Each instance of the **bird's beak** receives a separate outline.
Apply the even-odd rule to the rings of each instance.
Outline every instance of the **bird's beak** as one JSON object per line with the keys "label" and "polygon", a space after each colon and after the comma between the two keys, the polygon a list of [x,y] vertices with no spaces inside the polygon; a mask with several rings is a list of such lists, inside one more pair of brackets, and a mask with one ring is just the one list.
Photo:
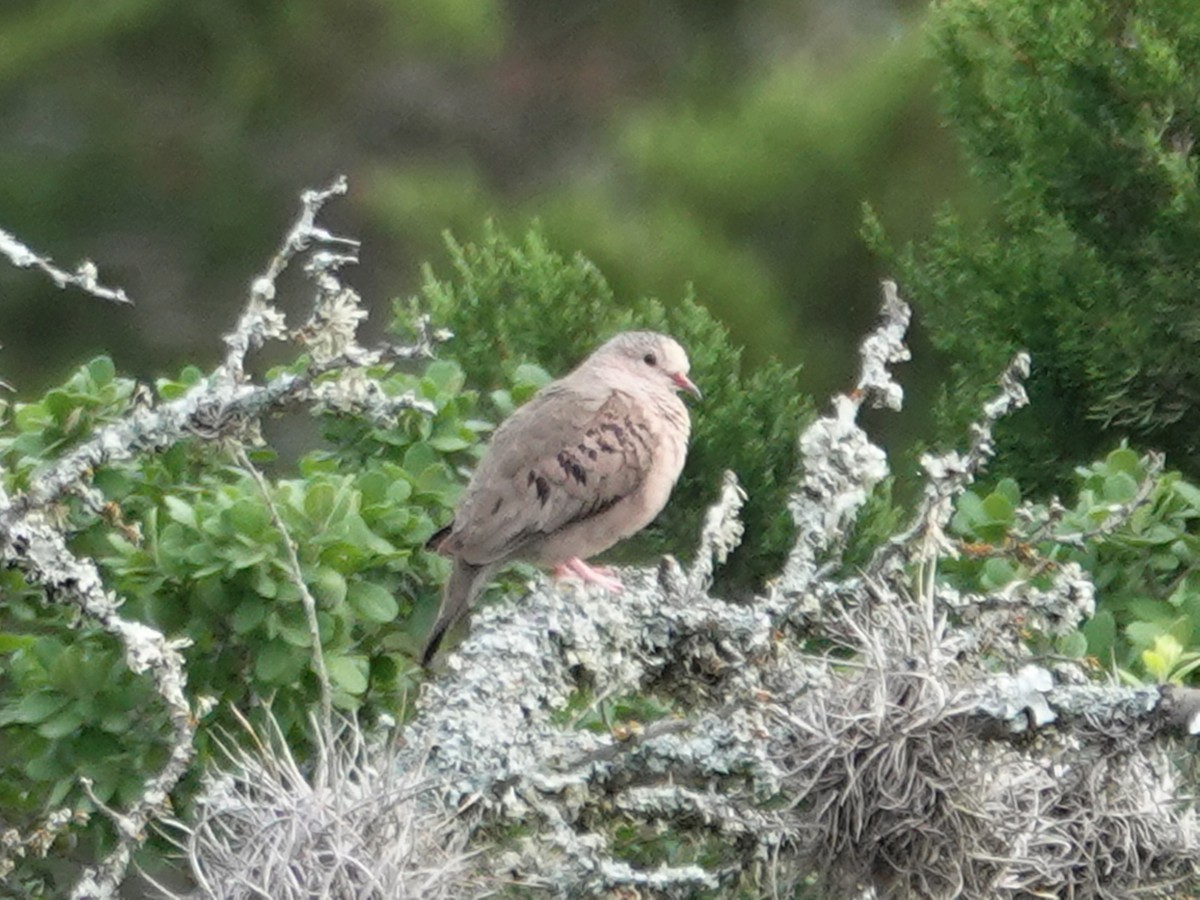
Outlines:
{"label": "bird's beak", "polygon": [[698,400],[702,400],[703,396],[700,390],[687,376],[682,373],[678,373],[672,376],[672,379],[678,388],[687,392],[692,395]]}

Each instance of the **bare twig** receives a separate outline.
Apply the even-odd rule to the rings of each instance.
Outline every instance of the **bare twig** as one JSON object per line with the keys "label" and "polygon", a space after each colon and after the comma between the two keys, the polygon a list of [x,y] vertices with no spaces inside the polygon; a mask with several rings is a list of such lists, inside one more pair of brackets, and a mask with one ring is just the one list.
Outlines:
{"label": "bare twig", "polygon": [[74,273],[69,273],[55,266],[48,257],[36,253],[9,233],[0,228],[0,255],[6,256],[13,265],[19,268],[38,268],[47,275],[59,289],[69,286],[74,286],[98,298],[124,304],[132,303],[122,288],[110,288],[99,284],[97,267],[90,261],[84,260]]}
{"label": "bare twig", "polygon": [[317,603],[307,586],[296,550],[296,545],[273,500],[270,489],[262,475],[241,447],[237,447],[234,452],[240,466],[254,479],[267,506],[273,523],[280,534],[287,556],[289,575],[300,596],[305,613],[312,648],[313,664],[320,690],[321,714],[320,724],[325,735],[333,734],[332,690],[326,666],[317,615]]}

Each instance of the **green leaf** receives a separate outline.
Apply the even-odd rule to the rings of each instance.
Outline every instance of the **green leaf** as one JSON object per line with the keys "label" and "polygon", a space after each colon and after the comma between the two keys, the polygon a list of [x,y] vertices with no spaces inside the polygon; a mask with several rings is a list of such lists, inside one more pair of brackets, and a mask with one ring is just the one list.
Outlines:
{"label": "green leaf", "polygon": [[460,484],[447,466],[443,463],[437,462],[420,471],[416,479],[416,486],[418,495],[424,495],[448,507],[452,506],[462,488]]}
{"label": "green leaf", "polygon": [[383,503],[387,497],[387,493],[392,483],[392,479],[382,471],[375,470],[363,473],[356,481],[356,485],[362,496],[365,505],[373,505]]}
{"label": "green leaf", "polygon": [[438,388],[440,393],[452,394],[460,392],[465,381],[465,376],[460,366],[456,362],[445,360],[436,360],[427,367],[424,377],[429,380]]}
{"label": "green leaf", "polygon": [[343,691],[356,696],[365,693],[369,685],[368,672],[368,661],[366,656],[330,656],[326,658],[326,666],[332,683]]}
{"label": "green leaf", "polygon": [[46,808],[53,808],[59,806],[70,793],[73,788],[77,785],[77,778],[60,778],[56,781],[45,799]]}
{"label": "green leaf", "polygon": [[306,621],[290,621],[285,619],[278,624],[278,635],[287,643],[295,647],[304,649],[312,647],[312,636]]}
{"label": "green leaf", "polygon": [[296,680],[308,661],[308,654],[295,648],[282,640],[273,640],[262,646],[255,659],[255,674],[258,679],[268,684],[290,684]]}
{"label": "green leaf", "polygon": [[335,499],[335,490],[333,486],[325,481],[309,485],[304,498],[304,510],[307,516],[317,522],[324,522],[330,515],[334,507]]}
{"label": "green leaf", "polygon": [[12,633],[0,632],[0,653],[14,652],[32,646],[36,639],[32,636]]}
{"label": "green leaf", "polygon": [[230,626],[236,634],[245,634],[257,628],[262,622],[266,613],[266,604],[256,597],[248,597],[239,603],[230,617]]}
{"label": "green leaf", "polygon": [[552,376],[542,367],[527,363],[518,366],[514,371],[512,378],[513,382],[513,398],[518,404],[523,402],[552,380]]}
{"label": "green leaf", "polygon": [[1156,650],[1148,649],[1142,652],[1141,661],[1148,674],[1155,680],[1159,682],[1167,682],[1170,671],[1170,664]]}
{"label": "green leaf", "polygon": [[327,566],[320,566],[310,581],[309,586],[314,597],[321,606],[326,608],[336,606],[342,603],[347,598],[348,588],[346,578],[337,570]]}
{"label": "green leaf", "polygon": [[1124,473],[1134,477],[1135,481],[1141,472],[1140,458],[1136,452],[1128,448],[1120,448],[1109,453],[1105,460],[1105,467],[1109,473]]}
{"label": "green leaf", "polygon": [[40,735],[50,740],[58,740],[73,734],[78,730],[85,720],[85,716],[78,705],[71,705],[38,725],[37,730]]}
{"label": "green leaf", "polygon": [[991,523],[1001,523],[1007,525],[1012,523],[1014,515],[1014,504],[1003,494],[993,492],[983,500],[982,507],[984,514]]}
{"label": "green leaf", "polygon": [[1089,648],[1088,638],[1080,631],[1076,630],[1064,636],[1058,640],[1059,652],[1070,658],[1081,659],[1087,655]]}
{"label": "green leaf", "polygon": [[516,404],[511,394],[505,390],[495,390],[489,393],[489,398],[499,417],[503,419],[511,415],[516,408]]}
{"label": "green leaf", "polygon": [[428,444],[435,449],[444,453],[458,452],[471,446],[473,442],[462,437],[456,434],[443,434],[441,435],[434,435],[429,439]]}
{"label": "green leaf", "polygon": [[1010,583],[1016,576],[1016,569],[1012,562],[1003,558],[991,557],[986,560],[981,568],[980,582],[981,586],[990,591],[999,589]]}
{"label": "green leaf", "polygon": [[975,493],[971,491],[966,491],[960,496],[956,505],[956,512],[952,520],[951,527],[958,534],[970,534],[974,532],[977,526],[987,518],[984,511],[982,499]]}
{"label": "green leaf", "polygon": [[1127,539],[1132,543],[1139,546],[1146,546],[1171,544],[1181,536],[1180,528],[1175,528],[1163,523],[1153,523]]}
{"label": "green leaf", "polygon": [[399,605],[392,593],[378,584],[362,581],[356,581],[349,585],[347,599],[350,605],[361,618],[380,624],[393,621],[399,612]]}
{"label": "green leaf", "polygon": [[1164,634],[1167,629],[1164,625],[1157,622],[1133,621],[1125,627],[1126,636],[1135,646],[1146,647],[1153,645],[1158,637]]}
{"label": "green leaf", "polygon": [[387,502],[394,504],[400,504],[405,502],[411,497],[412,491],[412,483],[406,478],[396,478],[389,486],[386,494]]}
{"label": "green leaf", "polygon": [[42,399],[42,403],[47,411],[60,423],[79,406],[78,396],[60,389],[49,391]]}
{"label": "green leaf", "polygon": [[[69,773],[70,764],[61,760],[52,745],[45,751],[37,755],[24,764],[23,770],[31,780],[43,782],[56,781]],[[69,776],[73,783],[77,783],[77,773],[71,772]]]}
{"label": "green leaf", "polygon": [[1200,511],[1200,488],[1188,482],[1181,480],[1177,480],[1171,486],[1171,491],[1181,498],[1195,511]]}
{"label": "green leaf", "polygon": [[270,514],[264,503],[257,500],[243,499],[238,501],[223,514],[236,533],[251,537],[259,535],[265,530],[270,523]]}
{"label": "green leaf", "polygon": [[112,382],[115,376],[115,367],[113,362],[108,356],[101,356],[95,358],[88,363],[87,367],[90,377],[97,387],[102,387]]}
{"label": "green leaf", "polygon": [[1180,565],[1180,561],[1178,557],[1172,553],[1158,553],[1151,556],[1148,562],[1150,567],[1156,571],[1165,572],[1169,572],[1178,569]]}
{"label": "green leaf", "polygon": [[0,711],[0,725],[11,724],[36,724],[47,720],[70,702],[69,698],[60,693],[41,691],[25,695],[15,704]]}
{"label": "green leaf", "polygon": [[1013,478],[1003,478],[997,483],[995,492],[1006,498],[1014,507],[1020,504],[1021,500],[1021,492],[1018,484]]}
{"label": "green leaf", "polygon": [[1111,502],[1124,503],[1130,501],[1136,496],[1139,486],[1138,481],[1125,471],[1119,471],[1105,478],[1104,483],[1104,497]]}
{"label": "green leaf", "polygon": [[436,451],[425,442],[416,442],[406,452],[403,459],[403,468],[410,473],[417,473],[439,463],[439,456]]}
{"label": "green leaf", "polygon": [[163,503],[169,517],[174,521],[194,529],[199,530],[196,512],[193,506],[180,498],[168,494],[163,497]]}

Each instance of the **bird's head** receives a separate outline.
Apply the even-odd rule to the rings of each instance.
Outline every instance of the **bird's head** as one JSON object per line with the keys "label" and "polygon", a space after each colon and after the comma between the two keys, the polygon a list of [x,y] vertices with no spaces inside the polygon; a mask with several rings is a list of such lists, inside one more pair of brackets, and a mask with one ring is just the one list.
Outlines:
{"label": "bird's head", "polygon": [[690,365],[686,352],[679,343],[667,335],[645,331],[634,331],[618,334],[603,345],[593,354],[592,360],[609,364],[616,364],[639,380],[672,390],[684,390],[698,399],[702,398],[701,390],[688,378]]}

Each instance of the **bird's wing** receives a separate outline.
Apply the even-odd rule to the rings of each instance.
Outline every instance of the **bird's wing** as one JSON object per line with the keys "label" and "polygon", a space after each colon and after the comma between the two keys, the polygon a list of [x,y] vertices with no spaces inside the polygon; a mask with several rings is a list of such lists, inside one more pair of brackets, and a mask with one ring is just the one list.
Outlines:
{"label": "bird's wing", "polygon": [[569,526],[605,512],[634,492],[645,481],[655,455],[654,431],[645,404],[639,403],[631,394],[616,388],[582,391],[562,382],[549,386],[499,427],[459,506],[452,530],[439,549],[480,565],[520,555],[521,548]]}

